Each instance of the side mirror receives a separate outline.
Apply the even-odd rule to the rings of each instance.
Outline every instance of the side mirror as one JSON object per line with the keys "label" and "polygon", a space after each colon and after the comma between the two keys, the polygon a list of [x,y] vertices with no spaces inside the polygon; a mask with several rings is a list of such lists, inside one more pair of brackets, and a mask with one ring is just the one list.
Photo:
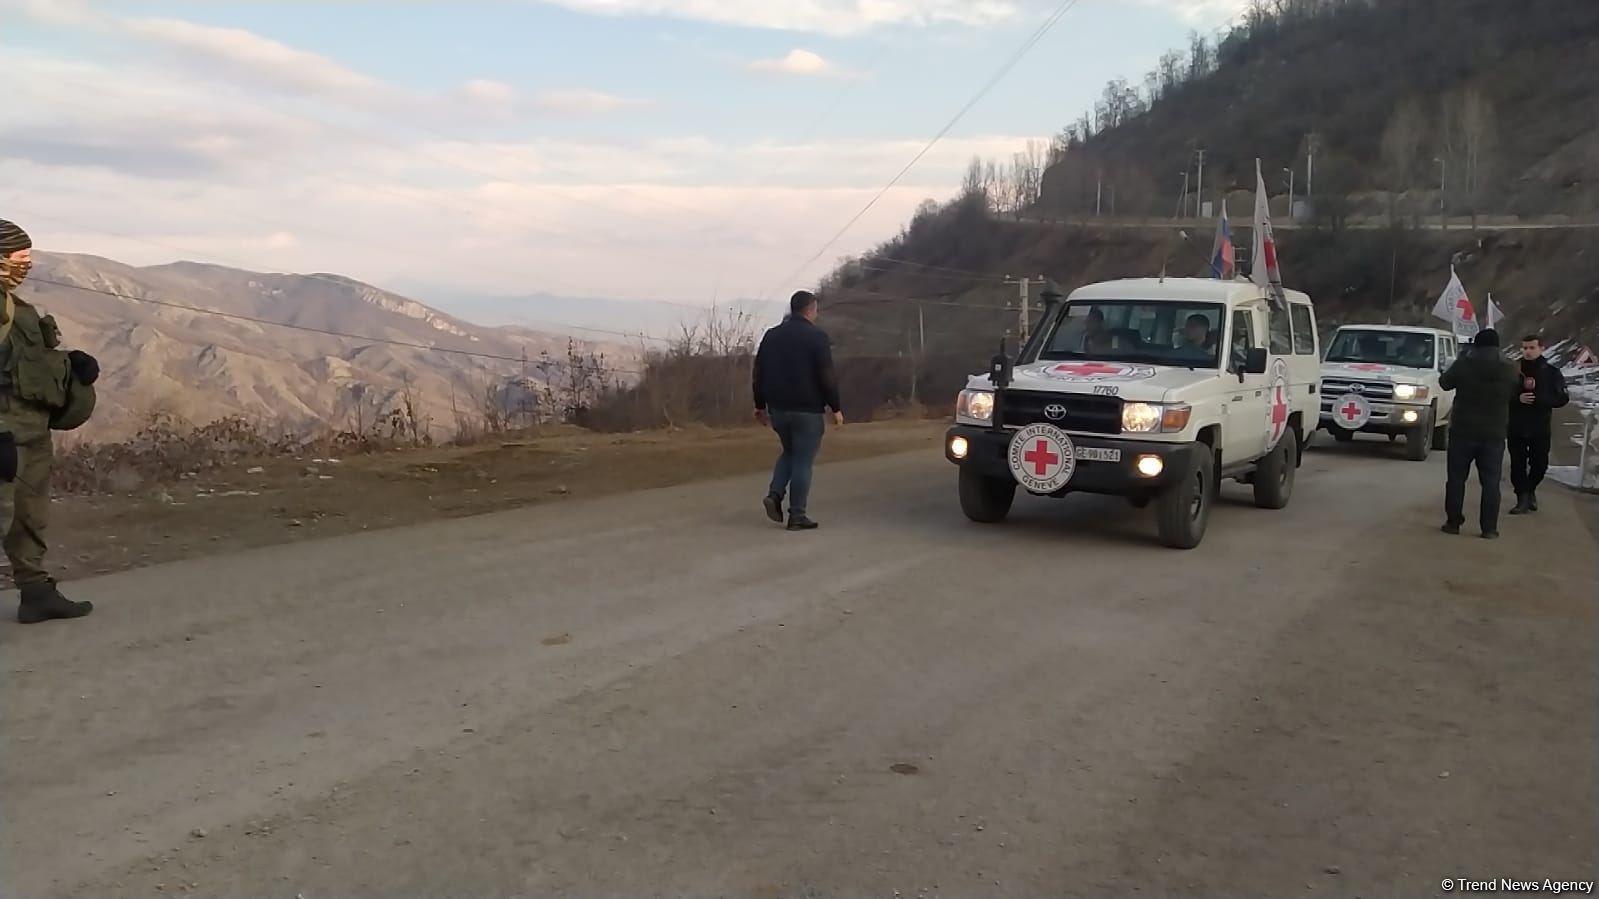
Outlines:
{"label": "side mirror", "polygon": [[1266,374],[1268,363],[1268,353],[1266,349],[1257,347],[1248,350],[1244,368],[1245,374]]}

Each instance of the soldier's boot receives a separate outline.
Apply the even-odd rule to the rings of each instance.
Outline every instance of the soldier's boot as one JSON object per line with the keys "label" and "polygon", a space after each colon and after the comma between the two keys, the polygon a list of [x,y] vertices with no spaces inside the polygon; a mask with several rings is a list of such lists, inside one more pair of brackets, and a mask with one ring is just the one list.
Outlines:
{"label": "soldier's boot", "polygon": [[1527,495],[1527,504],[1529,512],[1537,512],[1539,508],[1535,490],[1530,490]]}
{"label": "soldier's boot", "polygon": [[93,609],[92,603],[85,601],[72,601],[63,596],[52,581],[39,584],[30,584],[20,588],[21,596],[17,614],[17,622],[24,624],[40,623],[51,620],[80,618],[90,614]]}
{"label": "soldier's boot", "polygon": [[1527,513],[1531,510],[1529,498],[1527,494],[1518,493],[1516,504],[1509,512],[1509,514],[1519,516]]}

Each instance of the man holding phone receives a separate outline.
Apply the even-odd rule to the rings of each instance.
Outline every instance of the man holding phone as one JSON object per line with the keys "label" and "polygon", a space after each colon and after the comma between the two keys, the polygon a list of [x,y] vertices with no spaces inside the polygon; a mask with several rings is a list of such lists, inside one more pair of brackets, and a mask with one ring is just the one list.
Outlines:
{"label": "man holding phone", "polygon": [[1520,388],[1510,407],[1507,440],[1511,465],[1511,481],[1517,497],[1516,506],[1510,511],[1510,515],[1524,515],[1538,510],[1536,491],[1547,471],[1551,446],[1552,411],[1569,403],[1569,393],[1560,370],[1543,357],[1544,345],[1540,335],[1532,334],[1523,338],[1521,343]]}

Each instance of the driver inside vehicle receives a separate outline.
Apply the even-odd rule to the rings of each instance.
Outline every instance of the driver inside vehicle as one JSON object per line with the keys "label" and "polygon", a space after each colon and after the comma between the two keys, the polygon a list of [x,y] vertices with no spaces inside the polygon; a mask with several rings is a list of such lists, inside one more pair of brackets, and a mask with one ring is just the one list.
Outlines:
{"label": "driver inside vehicle", "polygon": [[1185,323],[1182,342],[1180,349],[1199,351],[1208,354],[1214,351],[1215,347],[1214,335],[1207,317],[1196,313],[1189,316]]}

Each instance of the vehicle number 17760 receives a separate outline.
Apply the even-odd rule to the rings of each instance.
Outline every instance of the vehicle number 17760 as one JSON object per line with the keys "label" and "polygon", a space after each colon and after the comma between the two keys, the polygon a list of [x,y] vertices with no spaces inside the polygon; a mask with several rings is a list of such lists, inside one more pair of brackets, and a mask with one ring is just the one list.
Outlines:
{"label": "vehicle number 17760", "polygon": [[1120,391],[1118,386],[1114,385],[1094,385],[1092,388],[1094,395],[1113,396],[1118,396]]}

